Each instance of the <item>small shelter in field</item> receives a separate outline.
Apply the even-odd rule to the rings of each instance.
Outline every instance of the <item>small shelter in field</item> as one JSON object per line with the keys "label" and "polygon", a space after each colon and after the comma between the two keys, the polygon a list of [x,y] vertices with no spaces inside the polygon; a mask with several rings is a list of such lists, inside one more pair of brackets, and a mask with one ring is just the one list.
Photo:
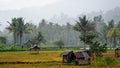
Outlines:
{"label": "small shelter in field", "polygon": [[70,63],[71,62],[75,59],[75,55],[74,55],[73,51],[68,51],[70,52],[64,52],[62,53],[63,59],[62,61],[66,63]]}
{"label": "small shelter in field", "polygon": [[79,65],[83,65],[90,64],[90,57],[88,53],[83,51],[84,52],[76,52],[74,53],[75,57],[75,64]]}
{"label": "small shelter in field", "polygon": [[115,57],[120,57],[120,47],[116,47],[118,48],[115,48]]}
{"label": "small shelter in field", "polygon": [[40,49],[37,45],[35,45],[29,48],[29,50],[30,50],[32,54],[38,54]]}
{"label": "small shelter in field", "polygon": [[82,52],[85,52],[91,57],[94,55],[88,50],[86,50]]}

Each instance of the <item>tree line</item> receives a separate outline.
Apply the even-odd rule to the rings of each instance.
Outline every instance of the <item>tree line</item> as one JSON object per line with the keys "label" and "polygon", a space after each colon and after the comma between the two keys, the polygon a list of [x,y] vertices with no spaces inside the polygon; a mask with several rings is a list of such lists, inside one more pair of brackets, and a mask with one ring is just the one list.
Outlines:
{"label": "tree line", "polygon": [[60,43],[58,41],[62,42],[62,46],[64,43],[64,46],[73,47],[79,46],[80,47],[88,47],[83,45],[85,45],[83,41],[80,40],[80,36],[84,36],[89,33],[93,33],[97,36],[96,37],[94,40],[100,41],[98,42],[103,43],[107,43],[108,45],[108,47],[112,48],[118,46],[119,46],[120,42],[120,22],[114,22],[114,20],[113,19],[107,22],[104,22],[104,20],[100,14],[99,16],[95,16],[92,20],[87,19],[87,17],[85,16],[78,17],[78,20],[75,21],[76,24],[74,25],[69,23],[69,22],[65,25],[61,25],[56,23],[56,24],[52,22],[49,22],[44,19],[41,20],[38,25],[34,25],[34,24],[29,22],[29,23],[24,21],[25,19],[21,17],[17,18],[12,18],[10,22],[8,22],[9,26],[6,27],[7,32],[6,35],[4,35],[7,40],[6,39],[8,45],[11,44],[19,44],[22,48],[25,47],[25,43],[30,40],[31,40],[35,43],[37,43],[43,45],[45,45],[41,43],[44,43],[49,46],[56,45],[56,43]]}

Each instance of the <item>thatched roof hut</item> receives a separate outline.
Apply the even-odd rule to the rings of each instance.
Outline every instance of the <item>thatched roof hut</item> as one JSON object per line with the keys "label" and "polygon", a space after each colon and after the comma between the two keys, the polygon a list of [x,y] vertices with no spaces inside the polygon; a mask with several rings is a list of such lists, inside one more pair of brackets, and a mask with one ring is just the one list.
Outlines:
{"label": "thatched roof hut", "polygon": [[76,52],[74,53],[76,60],[75,58],[75,63],[79,65],[88,64],[90,64],[90,57],[88,53],[83,51],[84,52]]}
{"label": "thatched roof hut", "polygon": [[120,57],[120,47],[116,47],[115,50],[115,57]]}
{"label": "thatched roof hut", "polygon": [[29,50],[30,50],[32,54],[38,54],[40,49],[37,45],[35,45],[29,48]]}
{"label": "thatched roof hut", "polygon": [[30,47],[30,50],[36,50],[34,51],[39,50],[41,49],[36,45],[33,45],[35,46]]}
{"label": "thatched roof hut", "polygon": [[73,61],[75,58],[73,51],[68,51],[70,52],[63,52],[62,54],[63,58],[63,62],[69,63]]}

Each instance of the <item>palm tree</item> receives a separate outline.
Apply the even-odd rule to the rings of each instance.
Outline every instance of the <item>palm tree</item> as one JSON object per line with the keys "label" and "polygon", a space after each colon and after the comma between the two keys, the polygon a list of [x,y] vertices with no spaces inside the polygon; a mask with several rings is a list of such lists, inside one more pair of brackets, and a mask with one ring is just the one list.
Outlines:
{"label": "palm tree", "polygon": [[24,32],[25,33],[29,33],[33,30],[30,28],[28,28],[29,24],[30,23],[26,23],[25,25],[24,20],[21,16],[20,18],[17,18],[18,24],[18,35],[20,39],[20,44],[22,47],[23,49],[22,41]]}
{"label": "palm tree", "polygon": [[11,32],[13,32],[14,39],[14,43],[16,43],[16,41],[18,38],[19,36],[20,41],[20,45],[21,45],[23,49],[22,40],[22,38],[24,33],[30,33],[32,30],[31,29],[27,27],[29,23],[26,23],[25,25],[24,20],[21,16],[20,18],[14,18],[12,19],[12,23],[8,22],[10,26],[6,28]]}
{"label": "palm tree", "polygon": [[36,44],[41,44],[42,43],[46,44],[46,40],[43,35],[42,32],[39,31],[37,35],[37,36],[34,37],[32,41]]}
{"label": "palm tree", "polygon": [[[120,21],[119,21],[116,27],[120,30]],[[120,37],[119,39],[119,46],[120,44]]]}
{"label": "palm tree", "polygon": [[6,27],[7,30],[9,30],[9,32],[13,32],[14,44],[16,43],[17,39],[17,32],[18,30],[17,29],[18,25],[17,18],[13,18],[11,21],[11,23],[7,21],[10,26]]}
{"label": "palm tree", "polygon": [[109,21],[108,24],[108,30],[112,29],[113,27],[114,29],[114,20],[113,19]]}
{"label": "palm tree", "polygon": [[[20,44],[21,46],[22,42],[23,33],[25,29],[25,27],[23,18],[17,18],[18,24],[18,35],[20,39]],[[23,49],[23,46],[22,47]]]}
{"label": "palm tree", "polygon": [[113,47],[116,47],[116,38],[120,38],[120,32],[118,28],[112,28],[112,29],[108,31],[107,36],[107,38],[112,39],[113,37],[113,43],[114,43]]}
{"label": "palm tree", "polygon": [[[114,20],[113,19],[109,21],[108,24],[108,31],[110,31],[113,27],[114,29]],[[111,45],[113,41],[113,38],[109,38],[109,42],[112,48],[112,45]]]}
{"label": "palm tree", "polygon": [[90,23],[86,18],[86,16],[82,16],[84,17],[79,17],[79,21],[76,21],[76,23],[74,27],[73,26],[74,30],[75,30],[81,33],[81,35],[86,35],[87,32],[95,31],[95,23]]}
{"label": "palm tree", "polygon": [[[75,26],[73,27],[74,29],[75,30],[81,33],[82,34],[80,35],[85,37],[87,33],[95,31],[95,23],[90,23],[86,18],[86,16],[82,16],[84,17],[79,17],[79,18],[78,22],[77,20]],[[84,48],[85,50],[85,46],[84,44]]]}
{"label": "palm tree", "polygon": [[79,17],[79,21],[76,21],[76,23],[74,27],[74,31],[75,30],[79,32],[81,32],[82,35],[85,35],[86,33],[86,28],[88,23],[88,19],[87,21],[86,16],[83,16],[83,18],[81,17]]}
{"label": "palm tree", "polygon": [[108,25],[105,23],[103,23],[101,30],[102,31],[100,31],[103,38],[103,40],[104,38],[107,44],[107,35],[106,37],[108,30]]}

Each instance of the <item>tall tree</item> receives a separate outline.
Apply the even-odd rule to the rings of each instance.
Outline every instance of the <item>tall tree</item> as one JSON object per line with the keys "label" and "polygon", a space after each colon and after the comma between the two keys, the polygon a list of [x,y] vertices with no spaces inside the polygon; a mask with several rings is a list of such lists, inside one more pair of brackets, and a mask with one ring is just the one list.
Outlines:
{"label": "tall tree", "polygon": [[37,35],[37,36],[34,37],[32,41],[36,44],[40,44],[39,45],[42,43],[46,44],[46,40],[43,35],[42,32],[39,31]]}
{"label": "tall tree", "polygon": [[[103,40],[104,38],[103,42],[105,39],[105,43],[107,43],[107,38],[108,26],[106,23],[104,23],[101,28],[100,33],[100,35],[102,35],[102,38]],[[101,36],[100,36],[100,37],[101,37]]]}
{"label": "tall tree", "polygon": [[18,29],[17,31],[18,25],[17,18],[13,18],[11,21],[11,23],[9,22],[8,21],[9,25],[9,26],[5,28],[8,30],[10,31],[8,32],[13,32],[14,44],[17,42],[17,33]]}
{"label": "tall tree", "polygon": [[65,43],[61,40],[57,40],[53,43],[56,45],[61,49],[64,44]]}
{"label": "tall tree", "polygon": [[8,22],[10,26],[6,28],[11,32],[13,32],[14,38],[14,43],[16,43],[16,38],[20,37],[19,38],[20,40],[20,44],[23,49],[22,41],[23,33],[28,33],[32,30],[28,28],[27,27],[28,22],[27,24],[24,23],[24,19],[21,17],[17,18],[14,18],[12,19],[12,23]]}
{"label": "tall tree", "polygon": [[22,47],[23,49],[22,41],[24,32],[25,33],[29,33],[33,30],[30,28],[28,28],[29,23],[26,23],[25,25],[24,20],[21,16],[20,18],[17,18],[18,24],[18,35],[20,39],[20,44]]}
{"label": "tall tree", "polygon": [[[86,36],[86,34],[91,32],[95,31],[95,24],[94,23],[90,23],[86,18],[86,16],[82,16],[84,17],[79,17],[79,18],[78,22],[77,20],[75,26],[73,27],[74,29],[75,30],[81,33],[81,36]],[[85,46],[84,44],[84,48],[85,50]]]}
{"label": "tall tree", "polygon": [[117,44],[116,39],[119,38],[120,38],[120,32],[118,28],[113,28],[110,30],[109,31],[107,34],[107,37],[111,39],[113,38],[113,45],[114,43],[113,47],[116,47]]}
{"label": "tall tree", "polygon": [[[114,29],[114,20],[113,19],[109,21],[108,22],[108,33],[113,27]],[[114,39],[113,40],[113,36],[112,38],[108,38],[109,40],[109,42],[112,48],[112,43]]]}
{"label": "tall tree", "polygon": [[109,30],[113,28],[114,28],[114,20],[113,19],[109,21],[108,24],[108,28]]}
{"label": "tall tree", "polygon": [[[118,22],[116,27],[120,30],[120,21]],[[120,37],[119,39],[119,46],[120,44]]]}

